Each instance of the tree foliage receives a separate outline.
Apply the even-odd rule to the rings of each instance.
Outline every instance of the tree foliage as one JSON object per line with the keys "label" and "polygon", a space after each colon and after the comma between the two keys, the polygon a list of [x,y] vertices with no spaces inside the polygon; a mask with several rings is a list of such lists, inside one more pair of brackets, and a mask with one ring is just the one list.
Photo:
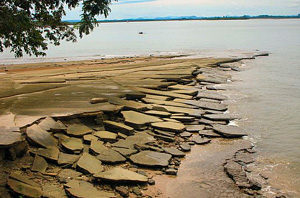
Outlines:
{"label": "tree foliage", "polygon": [[78,26],[79,30],[79,37],[82,38],[84,34],[89,34],[97,24],[95,16],[103,15],[107,17],[110,11],[109,6],[112,0],[0,0],[0,52],[3,52],[5,48],[9,48],[11,52],[15,54],[16,57],[21,57],[25,53],[29,55],[42,56],[46,55],[45,51],[48,49],[48,43],[59,45],[62,40],[71,41],[75,42],[77,38],[75,32],[74,27],[62,22],[62,18],[66,13],[66,9],[74,9],[79,6],[82,8],[81,21]]}

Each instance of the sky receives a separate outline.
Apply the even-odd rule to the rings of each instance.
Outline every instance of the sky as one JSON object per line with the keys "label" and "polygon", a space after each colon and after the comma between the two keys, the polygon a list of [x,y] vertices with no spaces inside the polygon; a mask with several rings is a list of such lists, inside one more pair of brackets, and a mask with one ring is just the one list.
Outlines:
{"label": "sky", "polygon": [[[300,12],[300,0],[120,0],[117,2],[113,2],[110,7],[112,9],[108,19],[118,19],[137,18],[141,17],[146,18],[164,17],[171,16],[202,16],[206,17],[215,16],[226,16],[249,15],[259,15],[263,14],[276,15],[298,15]],[[64,18],[64,20],[73,20],[80,19],[80,13],[81,7],[75,8],[77,9],[67,11],[67,14]],[[102,17],[98,17],[98,19],[105,19]]]}

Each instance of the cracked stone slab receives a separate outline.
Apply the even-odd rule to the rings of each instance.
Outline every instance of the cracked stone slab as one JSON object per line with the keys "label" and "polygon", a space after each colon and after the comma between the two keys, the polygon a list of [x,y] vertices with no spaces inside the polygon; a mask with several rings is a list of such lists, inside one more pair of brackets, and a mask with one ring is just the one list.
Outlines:
{"label": "cracked stone slab", "polygon": [[131,156],[130,155],[130,160],[134,163],[138,165],[149,166],[155,167],[156,166],[160,167],[164,167],[168,166],[169,162],[170,158],[171,160],[172,155],[164,153],[157,152],[151,151],[142,151],[138,153]]}
{"label": "cracked stone slab", "polygon": [[101,179],[113,182],[140,182],[144,183],[148,181],[148,178],[145,176],[129,170],[123,168],[117,167],[116,167],[107,171],[95,174],[94,175],[95,178]]}
{"label": "cracked stone slab", "polygon": [[134,129],[133,128],[122,123],[114,122],[115,121],[110,121],[106,120],[105,122],[104,120],[104,125],[106,130],[113,130],[118,131],[126,135],[133,135],[134,131]]}
{"label": "cracked stone slab", "polygon": [[38,125],[34,124],[26,129],[26,134],[29,140],[35,144],[41,147],[47,148],[51,147],[55,147],[57,144],[56,140],[55,139],[51,134],[44,130],[39,127]]}
{"label": "cracked stone slab", "polygon": [[245,136],[247,135],[243,129],[239,127],[230,125],[223,125],[215,124],[214,126],[213,124],[213,129],[215,132],[220,134],[225,137],[232,138]]}
{"label": "cracked stone slab", "polygon": [[0,148],[5,148],[10,147],[21,142],[22,141],[23,141],[21,133],[17,132],[0,132]]}
{"label": "cracked stone slab", "polygon": [[185,155],[186,154],[174,147],[165,148],[167,147],[163,148],[163,149],[166,153],[170,154],[175,157],[184,157]]}
{"label": "cracked stone slab", "polygon": [[152,127],[157,129],[169,131],[174,132],[178,132],[178,133],[183,131],[185,129],[185,125],[181,124],[183,123],[167,122],[157,122],[155,123],[151,123],[151,125]]}
{"label": "cracked stone slab", "polygon": [[234,115],[228,114],[204,114],[203,117],[210,120],[215,121],[229,121],[233,120],[238,119],[238,117]]}
{"label": "cracked stone slab", "polygon": [[89,134],[93,132],[93,130],[87,126],[83,124],[72,124],[67,127],[67,131],[66,131],[68,135],[78,137],[83,137],[85,135]]}
{"label": "cracked stone slab", "polygon": [[95,174],[103,171],[103,167],[101,161],[100,161],[95,157],[87,153],[83,153],[83,154],[80,158],[77,163],[77,168],[82,171],[86,173]]}
{"label": "cracked stone slab", "polygon": [[61,122],[60,121],[56,121],[51,117],[47,116],[49,117],[47,117],[41,121],[38,125],[40,128],[46,131],[62,131],[66,130],[66,126]]}
{"label": "cracked stone slab", "polygon": [[147,125],[154,122],[160,122],[162,121],[160,118],[153,116],[137,112],[133,111],[122,111],[121,113],[123,116],[125,120],[125,123],[135,128],[140,130],[144,128]]}

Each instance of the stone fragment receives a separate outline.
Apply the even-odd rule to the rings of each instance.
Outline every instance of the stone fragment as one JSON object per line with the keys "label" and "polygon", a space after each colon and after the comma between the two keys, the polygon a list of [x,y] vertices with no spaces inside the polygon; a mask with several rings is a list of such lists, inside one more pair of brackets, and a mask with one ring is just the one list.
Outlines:
{"label": "stone fragment", "polygon": [[139,91],[147,94],[157,95],[170,97],[175,98],[191,99],[192,99],[192,96],[190,96],[182,94],[175,93],[171,92],[163,91],[156,90],[144,88],[135,88]]}
{"label": "stone fragment", "polygon": [[103,171],[103,167],[101,161],[100,161],[95,157],[87,153],[83,153],[83,154],[80,158],[77,163],[77,168],[81,171],[85,173],[94,174],[98,173]]}
{"label": "stone fragment", "polygon": [[185,128],[185,127],[182,123],[168,122],[157,122],[155,123],[151,123],[151,126],[154,128],[168,131],[177,132],[182,132]]}
{"label": "stone fragment", "polygon": [[199,132],[199,131],[204,129],[206,127],[203,125],[185,125],[186,127],[186,131],[191,132]]}
{"label": "stone fragment", "polygon": [[127,186],[118,186],[115,188],[118,193],[123,197],[129,197],[129,191]]}
{"label": "stone fragment", "polygon": [[125,157],[129,156],[138,152],[137,150],[133,149],[121,148],[113,147],[112,149],[118,152]]}
{"label": "stone fragment", "polygon": [[205,111],[200,109],[196,109],[186,108],[170,106],[162,105],[155,105],[153,108],[153,110],[168,111],[166,112],[177,113],[181,113],[185,114],[189,116],[192,116],[197,118],[201,118],[201,115],[205,113]]}
{"label": "stone fragment", "polygon": [[80,156],[78,155],[68,154],[61,152],[59,154],[58,160],[58,164],[61,165],[72,165],[78,160]]}
{"label": "stone fragment", "polygon": [[101,140],[106,141],[116,141],[118,135],[115,133],[107,131],[98,131],[94,133],[94,136],[99,137]]}
{"label": "stone fragment", "polygon": [[153,138],[153,136],[148,134],[147,132],[140,132],[133,135],[134,136],[129,136],[124,140],[122,139],[117,142],[112,144],[113,147],[124,148],[131,149],[135,149],[134,145],[137,144],[141,144],[141,145],[155,142],[155,138]]}
{"label": "stone fragment", "polygon": [[217,133],[216,134],[213,130],[201,130],[200,132],[199,130],[199,135],[204,137],[213,138],[217,138],[222,136],[220,135]]}
{"label": "stone fragment", "polygon": [[93,132],[93,130],[87,126],[83,124],[72,124],[67,127],[67,131],[66,131],[68,135],[77,137],[81,137],[87,134],[89,134]]}
{"label": "stone fragment", "polygon": [[165,173],[168,175],[177,175],[178,170],[177,172],[177,170],[173,168],[168,168],[170,169],[166,169]]}
{"label": "stone fragment", "polygon": [[187,152],[191,150],[191,147],[189,143],[185,142],[180,144],[180,149],[181,147],[182,151]]}
{"label": "stone fragment", "polygon": [[160,135],[168,136],[171,137],[175,137],[176,133],[172,132],[166,131],[155,129],[154,132]]}
{"label": "stone fragment", "polygon": [[205,109],[220,111],[226,111],[227,109],[227,105],[218,103],[211,102],[207,102],[192,100],[175,99],[174,101],[179,102],[186,104],[193,105],[200,108]]}
{"label": "stone fragment", "polygon": [[108,99],[106,98],[92,98],[90,101],[91,104],[103,103],[108,101]]}
{"label": "stone fragment", "polygon": [[118,133],[117,136],[118,134],[118,138],[125,139],[128,137],[128,136],[122,133]]}
{"label": "stone fragment", "polygon": [[203,144],[207,144],[211,142],[211,140],[207,138],[204,137],[204,138],[198,135],[196,136],[194,135],[191,140],[197,144],[202,145]]}
{"label": "stone fragment", "polygon": [[133,128],[141,130],[141,129],[145,128],[145,126],[151,123],[156,122],[160,122],[162,121],[160,118],[153,116],[137,112],[133,111],[123,111],[121,112],[125,120],[125,123],[133,127]]}
{"label": "stone fragment", "polygon": [[110,99],[109,97],[109,102],[112,104],[120,105],[124,106],[124,109],[140,111],[144,111],[149,109],[148,105],[147,105],[143,103],[130,100],[124,100],[120,98],[115,97],[111,97]]}
{"label": "stone fragment", "polygon": [[68,197],[63,187],[59,184],[55,183],[46,182],[44,183],[43,183],[42,187],[43,193],[43,197],[50,198],[66,198]]}
{"label": "stone fragment", "polygon": [[127,100],[136,100],[141,99],[147,96],[145,95],[147,94],[145,94],[138,92],[129,92],[131,93],[126,93],[125,96]]}
{"label": "stone fragment", "polygon": [[186,154],[176,148],[172,147],[168,147],[170,148],[163,148],[163,149],[165,152],[170,154],[174,157],[184,157],[185,155]]}
{"label": "stone fragment", "polygon": [[196,119],[194,117],[186,116],[175,116],[177,115],[173,116],[173,115],[169,118],[177,120],[181,122],[192,122]]}
{"label": "stone fragment", "polygon": [[142,151],[138,153],[130,156],[130,160],[134,163],[140,165],[154,167],[152,166],[164,167],[168,166],[170,160],[172,156],[170,154],[162,153],[151,151]]}
{"label": "stone fragment", "polygon": [[238,119],[238,117],[233,115],[227,114],[204,114],[203,117],[207,119],[209,119],[215,121],[226,121],[226,122],[236,119]]}
{"label": "stone fragment", "polygon": [[126,161],[126,158],[125,158],[118,152],[103,145],[103,143],[99,141],[93,141],[92,140],[90,149],[93,153],[97,154],[97,158],[103,162],[110,163],[118,163]]}
{"label": "stone fragment", "polygon": [[187,90],[177,89],[179,90],[174,90],[171,92],[175,93],[184,94],[194,96],[198,94],[198,90]]}
{"label": "stone fragment", "polygon": [[91,134],[87,134],[89,135],[84,135],[83,137],[84,143],[89,144],[90,144],[92,140],[98,140],[98,137],[95,136]]}
{"label": "stone fragment", "polygon": [[179,134],[181,136],[179,137],[187,138],[192,136],[193,135],[189,132],[185,132],[187,131],[183,132]]}
{"label": "stone fragment", "polygon": [[82,173],[80,172],[78,172],[72,169],[62,169],[58,174],[57,176],[60,182],[64,183],[68,182],[73,179],[76,179],[82,175]]}
{"label": "stone fragment", "polygon": [[213,129],[215,132],[220,134],[225,137],[230,138],[236,138],[248,135],[244,132],[244,130],[239,127],[230,125],[223,125],[215,124],[214,126],[213,124]]}
{"label": "stone fragment", "polygon": [[241,165],[237,163],[232,160],[227,160],[224,166],[224,170],[230,178],[234,179],[233,180],[239,187],[244,188],[250,188],[251,186],[251,184],[250,184],[245,171],[243,169]]}
{"label": "stone fragment", "polygon": [[141,190],[141,189],[136,186],[132,188],[132,191],[136,196],[141,197],[143,194]]}
{"label": "stone fragment", "polygon": [[95,178],[106,180],[114,182],[142,182],[144,183],[148,181],[148,178],[145,176],[129,170],[123,168],[117,167],[116,167],[107,171],[95,174],[94,175]]}
{"label": "stone fragment", "polygon": [[54,137],[53,137],[46,131],[40,128],[38,125],[34,124],[26,129],[26,134],[28,138],[30,141],[31,142],[41,147],[47,148],[54,147],[58,144],[57,143]]}
{"label": "stone fragment", "polygon": [[143,101],[144,102],[148,104],[154,104],[161,105],[172,106],[177,107],[188,108],[192,108],[190,109],[197,108],[191,105],[186,104],[178,102],[170,101],[166,101],[162,100],[164,101],[159,100],[151,99],[144,98]]}
{"label": "stone fragment", "polygon": [[46,131],[52,131],[56,132],[58,131],[62,131],[66,130],[66,126],[61,122],[60,121],[56,121],[52,118],[48,116],[49,117],[47,117],[41,121],[38,125],[40,128]]}
{"label": "stone fragment", "polygon": [[148,110],[150,111],[146,111],[145,113],[151,115],[160,117],[167,118],[171,116],[171,113],[163,111],[162,111]]}
{"label": "stone fragment", "polygon": [[23,141],[22,138],[21,133],[17,132],[0,132],[0,148],[7,148],[19,143],[22,141]]}
{"label": "stone fragment", "polygon": [[48,166],[48,164],[44,158],[37,155],[36,155],[32,166],[31,169],[31,170],[35,172],[39,172],[44,173],[46,170]]}
{"label": "stone fragment", "polygon": [[167,142],[174,142],[175,140],[175,138],[171,136],[167,135],[163,135],[162,133],[157,133],[159,134],[151,132],[150,131],[148,132],[147,133],[158,139],[160,139]]}
{"label": "stone fragment", "polygon": [[105,121],[104,120],[104,125],[106,130],[109,130],[118,131],[126,135],[133,135],[134,131],[135,130],[131,127],[124,124],[112,121],[107,121],[109,120]]}
{"label": "stone fragment", "polygon": [[149,99],[163,100],[167,101],[171,100],[171,97],[163,96],[156,95],[146,94],[146,98]]}
{"label": "stone fragment", "polygon": [[234,159],[234,161],[239,162],[241,162],[247,164],[253,163],[255,160],[252,154],[248,152],[244,151],[240,151],[236,153]]}
{"label": "stone fragment", "polygon": [[35,154],[39,155],[51,161],[55,161],[55,163],[58,159],[59,153],[59,149],[56,147],[50,147],[52,148],[47,148],[45,149],[41,148],[36,151]]}
{"label": "stone fragment", "polygon": [[208,92],[208,91],[203,92],[205,91],[201,92],[198,92],[198,95],[195,97],[198,99],[205,98],[217,100],[224,100],[229,99],[225,96],[211,91]]}
{"label": "stone fragment", "polygon": [[180,121],[169,118],[163,118],[164,121],[173,122],[180,123]]}
{"label": "stone fragment", "polygon": [[65,188],[68,193],[73,197],[82,198],[114,198],[116,197],[114,193],[112,192],[108,192],[99,190],[90,183],[85,181],[77,180],[72,180],[65,184]]}
{"label": "stone fragment", "polygon": [[203,124],[212,126],[214,124],[218,124],[225,125],[228,123],[225,121],[215,121],[203,118],[202,117],[199,121],[200,124]]}
{"label": "stone fragment", "polygon": [[71,138],[62,138],[60,142],[61,146],[66,150],[72,153],[80,153],[83,149],[83,144],[82,139],[70,137]]}
{"label": "stone fragment", "polygon": [[32,179],[26,176],[21,175],[17,173],[11,173],[7,181],[7,185],[8,185],[10,189],[12,189],[15,193],[20,194],[24,196],[34,198],[38,198],[42,196],[42,190],[40,186],[36,183],[32,181]]}

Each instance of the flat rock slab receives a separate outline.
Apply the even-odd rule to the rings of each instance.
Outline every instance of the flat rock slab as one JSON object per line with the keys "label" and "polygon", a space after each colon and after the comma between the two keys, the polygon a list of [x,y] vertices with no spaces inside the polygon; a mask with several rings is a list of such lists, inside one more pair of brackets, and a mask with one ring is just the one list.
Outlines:
{"label": "flat rock slab", "polygon": [[209,119],[215,121],[232,121],[230,120],[238,119],[238,117],[230,114],[204,114],[203,117],[207,119]]}
{"label": "flat rock slab", "polygon": [[109,100],[106,98],[92,98],[90,101],[91,104],[95,104],[107,102]]}
{"label": "flat rock slab", "polygon": [[171,113],[163,111],[160,111],[150,110],[143,113],[147,114],[159,117],[166,118],[170,117],[171,115]]}
{"label": "flat rock slab", "polygon": [[206,113],[205,112],[204,110],[198,109],[185,108],[179,107],[170,106],[162,105],[156,105],[152,108],[155,110],[159,110],[173,113],[181,113],[198,118],[200,118],[202,114]]}
{"label": "flat rock slab", "polygon": [[100,161],[95,157],[87,153],[83,153],[83,154],[80,158],[77,163],[77,167],[79,170],[85,172],[83,173],[95,174],[103,171],[103,167],[101,161]]}
{"label": "flat rock slab", "polygon": [[94,177],[100,179],[106,180],[114,182],[142,182],[144,183],[148,181],[148,178],[145,176],[129,170],[123,168],[117,167],[116,167],[107,171],[95,174]]}
{"label": "flat rock slab", "polygon": [[226,100],[228,99],[227,96],[222,95],[217,93],[201,92],[198,92],[197,96],[196,97],[196,98],[201,99],[201,98],[205,98],[217,100]]}
{"label": "flat rock slab", "polygon": [[144,111],[150,109],[147,107],[149,106],[145,104],[140,102],[125,100],[121,99],[121,98],[112,97],[108,99],[111,104],[121,105],[125,107],[124,108],[129,110]]}
{"label": "flat rock slab", "polygon": [[51,117],[47,117],[41,121],[38,125],[40,128],[46,131],[61,131],[66,130],[66,126],[61,122],[60,121],[56,121],[52,118]]}
{"label": "flat rock slab", "polygon": [[135,128],[135,129],[139,129],[139,130],[144,128],[144,127],[150,123],[156,122],[160,122],[162,121],[160,118],[153,116],[137,112],[133,111],[123,111],[121,112],[125,120],[125,123]]}
{"label": "flat rock slab", "polygon": [[192,135],[192,133],[188,132],[184,131],[186,132],[183,132],[179,134],[181,138],[182,137],[185,138],[193,136]]}
{"label": "flat rock slab", "polygon": [[87,134],[89,134],[93,132],[93,130],[87,126],[83,124],[72,124],[67,127],[67,131],[66,131],[68,135],[77,137],[81,137]]}
{"label": "flat rock slab", "polygon": [[87,134],[89,135],[84,135],[83,137],[84,143],[89,144],[90,144],[92,140],[98,140],[98,137],[95,136],[91,134]]}
{"label": "flat rock slab", "polygon": [[212,130],[200,130],[198,133],[199,135],[203,137],[214,138],[222,137],[220,134],[216,133]]}
{"label": "flat rock slab", "polygon": [[83,149],[83,144],[82,139],[70,137],[71,138],[62,138],[60,142],[61,146],[68,151],[74,153],[80,153]]}
{"label": "flat rock slab", "polygon": [[51,147],[55,147],[57,144],[57,143],[54,137],[53,137],[46,131],[40,128],[38,125],[34,124],[26,129],[26,134],[29,140],[33,143],[41,147],[47,148]]}
{"label": "flat rock slab", "polygon": [[177,89],[179,90],[174,90],[171,92],[175,93],[184,94],[193,96],[197,95],[198,91],[199,90],[187,90]]}
{"label": "flat rock slab", "polygon": [[169,131],[174,132],[181,132],[185,129],[185,125],[181,124],[183,123],[167,122],[157,122],[155,123],[151,123],[151,125],[152,127],[157,129]]}
{"label": "flat rock slab", "polygon": [[199,132],[199,131],[204,129],[206,127],[203,125],[185,125],[186,127],[186,131],[191,132]]}
{"label": "flat rock slab", "polygon": [[170,101],[159,100],[151,99],[144,98],[143,101],[144,102],[148,104],[155,104],[164,105],[177,107],[190,108],[192,109],[197,107],[194,106],[178,102]]}
{"label": "flat rock slab", "polygon": [[182,144],[181,142],[180,147],[182,151],[187,152],[191,150],[191,145],[189,143],[185,142],[183,143]]}
{"label": "flat rock slab", "polygon": [[204,138],[198,135],[197,136],[193,136],[191,140],[192,141],[196,144],[202,145],[203,144],[207,144],[211,142],[211,140],[207,138],[204,137]]}
{"label": "flat rock slab", "polygon": [[130,160],[134,163],[138,165],[149,166],[155,167],[156,166],[160,167],[164,167],[168,166],[169,162],[170,158],[171,160],[172,155],[164,153],[157,152],[151,151],[142,151],[138,153],[131,156],[130,155]]}
{"label": "flat rock slab", "polygon": [[198,92],[198,89],[193,86],[186,85],[176,84],[177,85],[173,85],[168,87],[169,89],[180,90],[197,90]]}
{"label": "flat rock slab", "polygon": [[134,88],[137,89],[139,91],[147,94],[158,95],[169,97],[176,98],[191,99],[192,99],[192,96],[190,96],[182,94],[175,93],[171,92],[156,90],[144,88]]}
{"label": "flat rock slab", "polygon": [[33,198],[37,198],[41,197],[43,193],[41,188],[37,183],[33,182],[31,178],[22,175],[17,173],[12,173],[9,177],[7,181],[7,185],[15,192],[24,196]]}
{"label": "flat rock slab", "polygon": [[65,188],[68,193],[73,197],[82,198],[114,198],[116,197],[114,193],[112,192],[108,192],[99,190],[90,183],[85,181],[75,180],[71,180],[71,181],[66,184],[65,183]]}
{"label": "flat rock slab", "polygon": [[125,162],[126,160],[126,158],[124,157],[118,152],[114,150],[103,145],[104,144],[98,141],[93,141],[92,140],[90,149],[93,153],[97,154],[97,159],[98,159],[103,162],[108,163],[118,163]]}
{"label": "flat rock slab", "polygon": [[141,99],[147,96],[145,95],[147,94],[145,94],[138,92],[129,92],[131,93],[126,93],[125,96],[127,100],[134,100]]}
{"label": "flat rock slab", "polygon": [[195,117],[187,116],[178,116],[174,115],[176,116],[171,116],[171,119],[177,120],[181,122],[193,122],[195,119]]}
{"label": "flat rock slab", "polygon": [[184,157],[185,155],[186,154],[176,148],[172,147],[168,147],[170,148],[163,148],[163,149],[166,153],[170,154],[175,157]]}
{"label": "flat rock slab", "polygon": [[228,123],[225,121],[215,121],[203,118],[202,118],[198,120],[200,124],[210,125],[211,126],[215,124],[227,125],[226,124]]}
{"label": "flat rock slab", "polygon": [[240,137],[245,136],[247,135],[244,130],[239,127],[230,125],[223,125],[215,124],[214,126],[213,124],[213,129],[215,132],[220,134],[225,137],[230,138],[236,138]]}
{"label": "flat rock slab", "polygon": [[35,172],[39,172],[44,173],[46,170],[48,166],[48,164],[46,160],[44,158],[37,155],[36,155],[32,166],[31,169],[31,170]]}
{"label": "flat rock slab", "polygon": [[133,135],[134,131],[134,129],[133,128],[122,123],[120,123],[112,121],[104,121],[104,125],[106,130],[115,130],[120,132],[126,135]]}
{"label": "flat rock slab", "polygon": [[0,132],[0,148],[5,148],[10,147],[16,144],[21,142],[22,141],[22,137],[21,133],[17,132]]}
{"label": "flat rock slab", "polygon": [[138,152],[137,150],[133,149],[121,148],[113,147],[112,149],[118,152],[125,157],[127,157]]}
{"label": "flat rock slab", "polygon": [[122,139],[117,142],[111,145],[114,147],[123,148],[131,149],[135,149],[134,145],[137,144],[141,144],[141,145],[149,143],[152,143],[156,141],[154,137],[145,132],[139,132],[132,136],[128,136],[126,139]]}
{"label": "flat rock slab", "polygon": [[72,169],[62,169],[58,174],[57,176],[60,182],[67,182],[73,179],[76,179],[82,175],[82,173],[80,172],[78,172]]}
{"label": "flat rock slab", "polygon": [[51,161],[55,161],[55,163],[58,159],[59,153],[60,153],[58,148],[56,147],[53,147],[44,149],[42,148],[37,150],[35,153],[37,155],[43,156],[45,158]]}
{"label": "flat rock slab", "polygon": [[171,100],[171,97],[163,96],[156,95],[146,94],[146,98],[149,99],[164,100],[166,101]]}
{"label": "flat rock slab", "polygon": [[205,109],[220,111],[226,111],[227,109],[227,105],[218,103],[211,102],[207,102],[192,100],[175,99],[174,101],[179,102],[186,104],[188,104],[196,106],[200,108]]}
{"label": "flat rock slab", "polygon": [[72,165],[81,157],[78,155],[68,154],[61,152],[59,154],[58,160],[58,164],[61,165]]}
{"label": "flat rock slab", "polygon": [[95,136],[99,138],[104,141],[116,141],[118,135],[115,133],[107,131],[98,131],[94,133],[94,137]]}
{"label": "flat rock slab", "polygon": [[165,135],[161,133],[154,133],[150,131],[147,132],[147,133],[158,139],[160,139],[167,142],[174,142],[175,140],[175,138],[169,135]]}

